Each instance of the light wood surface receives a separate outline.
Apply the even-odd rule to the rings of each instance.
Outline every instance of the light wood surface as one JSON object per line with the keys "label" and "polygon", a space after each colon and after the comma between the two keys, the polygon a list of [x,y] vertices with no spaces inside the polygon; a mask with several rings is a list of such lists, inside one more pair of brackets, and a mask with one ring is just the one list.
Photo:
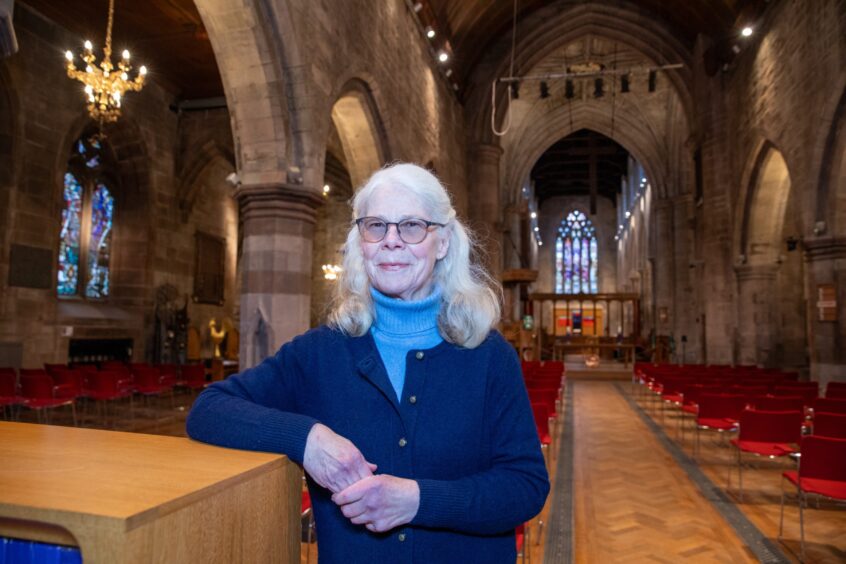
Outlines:
{"label": "light wood surface", "polygon": [[283,456],[219,448],[180,438],[19,423],[0,422],[0,534],[80,546],[85,562],[296,562],[299,558],[300,469]]}

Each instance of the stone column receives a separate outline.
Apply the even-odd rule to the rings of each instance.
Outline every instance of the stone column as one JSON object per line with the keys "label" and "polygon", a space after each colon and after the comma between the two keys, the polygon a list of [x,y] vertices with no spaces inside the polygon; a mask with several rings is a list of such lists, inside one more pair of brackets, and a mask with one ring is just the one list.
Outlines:
{"label": "stone column", "polygon": [[[812,379],[819,380],[822,389],[828,381],[835,380],[844,381],[846,358],[846,237],[822,237],[803,240],[806,269],[807,320],[808,324],[807,330],[811,373]],[[836,290],[837,308],[837,321],[820,321],[818,305],[819,297],[818,286],[822,284],[833,284]]]}
{"label": "stone column", "polygon": [[500,199],[500,159],[503,151],[499,146],[490,144],[477,144],[471,154],[473,159],[472,166],[473,174],[471,178],[470,187],[469,215],[473,226],[485,251],[487,266],[491,275],[496,279],[500,279],[502,270],[502,248],[501,223],[502,219]]}
{"label": "stone column", "polygon": [[[670,200],[656,200],[651,208],[654,219],[653,225],[655,230],[653,237],[655,247],[653,251],[654,261],[654,271],[655,321],[656,335],[669,335],[673,330],[676,314],[673,301],[674,293],[674,263],[675,251],[673,208]],[[666,307],[667,317],[662,320],[659,314]]]}
{"label": "stone column", "polygon": [[734,362],[741,364],[767,365],[773,350],[772,326],[774,321],[771,317],[772,305],[772,298],[778,265],[737,265],[735,269],[738,286],[737,321],[738,355]]}
{"label": "stone column", "polygon": [[[694,363],[701,361],[700,330],[696,327],[697,307],[693,286],[691,267],[694,235],[692,224],[694,205],[692,194],[686,194],[673,198],[673,263],[672,268],[674,284],[673,305],[673,324],[677,351],[685,353],[685,362]],[[688,339],[682,347],[682,337]]]}
{"label": "stone column", "polygon": [[322,198],[314,191],[298,186],[281,183],[242,185],[235,193],[239,203],[242,234],[240,318],[240,369],[256,365],[290,339],[308,329],[310,320],[311,268],[316,209],[322,202]]}

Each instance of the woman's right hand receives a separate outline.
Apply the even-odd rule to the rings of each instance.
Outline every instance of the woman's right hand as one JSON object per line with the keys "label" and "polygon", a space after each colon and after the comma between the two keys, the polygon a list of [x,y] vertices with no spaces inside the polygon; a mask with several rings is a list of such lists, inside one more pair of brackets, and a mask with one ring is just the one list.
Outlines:
{"label": "woman's right hand", "polygon": [[333,493],[337,493],[364,478],[371,476],[376,469],[376,465],[369,463],[355,445],[347,439],[337,434],[325,425],[318,423],[313,426],[308,435],[304,454],[303,465],[304,469],[315,482],[328,489]]}

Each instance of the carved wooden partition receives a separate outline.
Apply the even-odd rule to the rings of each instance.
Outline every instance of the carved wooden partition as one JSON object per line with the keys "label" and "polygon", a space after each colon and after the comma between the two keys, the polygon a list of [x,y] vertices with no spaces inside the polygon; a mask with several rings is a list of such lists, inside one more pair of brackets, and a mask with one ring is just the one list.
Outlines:
{"label": "carved wooden partition", "polygon": [[623,355],[623,360],[627,363],[633,359],[636,340],[640,333],[639,294],[619,293],[576,294],[534,293],[529,296],[535,325],[536,345],[542,359],[562,359],[567,352],[580,352],[584,354],[597,354],[617,350]]}

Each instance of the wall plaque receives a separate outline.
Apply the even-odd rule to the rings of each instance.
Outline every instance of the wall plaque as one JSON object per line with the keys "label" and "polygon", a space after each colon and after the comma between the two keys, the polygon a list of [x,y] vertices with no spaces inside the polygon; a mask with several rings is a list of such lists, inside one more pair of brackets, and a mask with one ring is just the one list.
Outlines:
{"label": "wall plaque", "polygon": [[818,320],[822,322],[832,322],[837,321],[837,310],[836,287],[834,284],[820,284],[818,287],[817,298]]}

